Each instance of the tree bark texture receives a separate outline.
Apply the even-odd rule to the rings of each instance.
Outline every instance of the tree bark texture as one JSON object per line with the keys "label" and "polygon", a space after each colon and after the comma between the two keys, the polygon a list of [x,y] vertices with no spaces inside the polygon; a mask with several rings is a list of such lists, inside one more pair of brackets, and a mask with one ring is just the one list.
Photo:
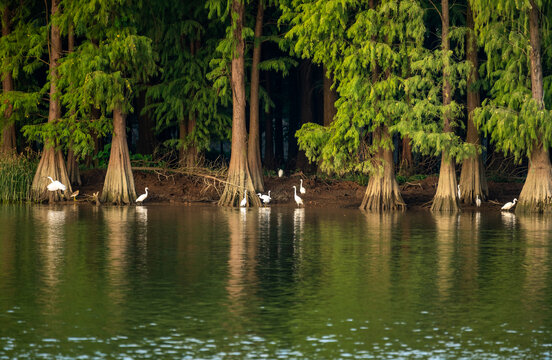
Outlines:
{"label": "tree bark texture", "polygon": [[401,161],[400,164],[400,173],[404,175],[408,176],[412,175],[414,166],[412,151],[411,140],[409,136],[405,135],[402,139]]}
{"label": "tree bark texture", "polygon": [[228,172],[227,183],[219,202],[220,206],[238,207],[243,198],[247,189],[247,206],[253,206],[260,207],[261,205],[259,198],[256,194],[250,174],[247,157],[247,138],[245,108],[246,108],[245,85],[244,50],[245,46],[242,31],[244,23],[244,4],[239,0],[233,0],[231,10],[236,22],[233,36],[236,43],[235,53],[232,59],[231,70],[231,82],[233,102],[233,114],[232,133],[231,156]]}
{"label": "tree bark texture", "polygon": [[324,113],[323,117],[324,121],[324,126],[328,127],[332,123],[337,111],[335,104],[338,98],[337,92],[331,88],[332,84],[332,80],[328,76],[326,67],[324,67],[323,72],[323,99]]}
{"label": "tree bark texture", "polygon": [[[394,168],[393,153],[391,149],[380,148],[374,157],[376,162],[380,163],[382,168],[377,172],[371,175],[367,187],[360,209],[371,211],[405,210],[406,206],[400,193],[400,189],[396,180]],[[378,140],[382,137],[389,138],[389,134],[386,128],[378,128],[372,135]]]}
{"label": "tree bark texture", "polygon": [[[548,150],[543,146],[542,141],[538,140],[531,151],[528,174],[520,195],[518,204],[516,206],[516,213],[531,212],[552,212],[552,170]],[[530,1],[531,6],[530,15],[530,38],[531,50],[530,55],[532,96],[541,109],[544,108],[543,74],[541,59],[541,47],[539,17],[539,10],[534,1]]]}
{"label": "tree bark texture", "polygon": [[179,134],[182,144],[186,144],[185,146],[181,146],[179,150],[179,158],[180,166],[185,167],[194,167],[198,162],[198,153],[197,146],[192,142],[188,141],[188,137],[192,134],[195,128],[196,124],[195,114],[191,114],[189,118],[180,122],[179,127]]}
{"label": "tree bark texture", "polygon": [[259,78],[260,72],[258,67],[261,59],[261,41],[264,9],[262,4],[263,0],[259,0],[258,5],[254,35],[254,43],[251,74],[250,97],[250,114],[249,133],[248,150],[247,154],[251,178],[256,192],[264,192],[264,185],[262,169],[260,145],[259,96],[259,86],[260,80]]}
{"label": "tree bark texture", "polygon": [[[41,202],[47,199],[51,202],[59,201],[63,198],[68,199],[72,192],[71,186],[61,150],[56,148],[55,140],[52,139],[46,142],[40,161],[31,186],[31,196],[33,201]],[[52,23],[50,38],[50,73],[51,77],[50,84],[50,94],[48,123],[57,122],[61,115],[61,109],[59,100],[57,97],[57,91],[56,82],[58,78],[57,69],[62,50],[62,45],[60,31],[59,27]],[[67,187],[66,191],[62,195],[60,191],[50,192],[46,189],[50,181],[47,176],[59,181]],[[53,0],[51,6],[51,13],[53,17],[58,12],[59,0]]]}
{"label": "tree bark texture", "polygon": [[[5,120],[0,140],[0,155],[8,155],[15,154],[17,150],[16,147],[16,140],[15,125],[11,119],[13,109],[13,105],[9,103],[8,109],[5,111],[4,116]],[[8,36],[11,31],[11,14],[8,8],[6,7],[2,16],[2,36]],[[12,74],[11,72],[5,72],[2,76],[2,80],[3,92],[6,93],[14,90],[14,86]]]}
{"label": "tree bark texture", "polygon": [[[459,211],[459,204],[457,194],[457,183],[455,171],[455,165],[454,160],[447,155],[446,151],[442,152],[441,165],[438,185],[431,209],[433,211]],[[450,66],[448,54],[450,49],[449,32],[449,5],[448,0],[441,0],[442,8],[442,34],[443,68],[443,105],[445,108],[451,104],[451,86],[449,76]],[[448,132],[452,131],[448,111],[445,109],[443,123],[444,121],[443,131]]]}
{"label": "tree bark texture", "polygon": [[[72,144],[70,144],[67,156],[67,170],[70,181],[72,184],[76,184],[80,186],[82,185],[79,168],[78,162],[76,157],[72,148]],[[70,53],[74,51],[74,32],[72,27],[70,25],[68,35],[68,52]]]}
{"label": "tree bark texture", "polygon": [[[466,141],[477,146],[480,146],[480,137],[473,121],[473,111],[480,106],[480,99],[479,90],[473,89],[474,84],[478,81],[478,74],[477,70],[478,66],[477,50],[477,46],[474,29],[474,22],[471,8],[468,1],[467,6],[467,21],[468,33],[466,37],[466,49],[467,61],[470,62],[472,67],[467,80],[467,109],[468,113],[467,136]],[[474,157],[464,160],[462,167],[460,179],[460,189],[461,191],[460,202],[465,204],[474,205],[478,195],[483,200],[488,198],[488,187],[481,155],[479,153]]]}
{"label": "tree bark texture", "polygon": [[136,194],[128,147],[126,132],[126,117],[119,108],[113,109],[113,132],[110,156],[102,193],[101,197],[101,201],[106,203],[123,204],[130,204],[136,200]]}

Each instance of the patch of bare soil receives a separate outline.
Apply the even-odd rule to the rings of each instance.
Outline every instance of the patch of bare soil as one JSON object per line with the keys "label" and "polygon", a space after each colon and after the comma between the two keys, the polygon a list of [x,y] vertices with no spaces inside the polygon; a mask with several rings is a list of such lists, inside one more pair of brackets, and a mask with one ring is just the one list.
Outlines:
{"label": "patch of bare soil", "polygon": [[[306,189],[306,194],[299,194],[307,207],[333,207],[352,208],[360,206],[366,187],[350,181],[332,180],[326,180],[316,176],[304,176],[300,173],[295,175],[282,177],[265,177],[265,195],[270,189],[272,199],[271,206],[295,206],[293,184],[299,189],[300,179],[303,178],[303,185]],[[175,203],[179,204],[216,203],[224,185],[211,179],[188,175],[167,173],[163,174],[150,171],[133,171],[137,195],[143,194],[146,185],[149,189],[149,196],[145,203]],[[422,180],[401,184],[401,194],[409,209],[429,209],[431,202],[436,190],[438,180],[437,176],[430,176]],[[489,182],[490,201],[483,203],[482,208],[496,208],[518,196],[521,191],[523,183],[501,183]],[[83,184],[80,188],[79,198],[86,198],[96,191],[101,192],[105,175],[105,170],[95,169],[81,173]],[[462,209],[472,208],[463,204]]]}

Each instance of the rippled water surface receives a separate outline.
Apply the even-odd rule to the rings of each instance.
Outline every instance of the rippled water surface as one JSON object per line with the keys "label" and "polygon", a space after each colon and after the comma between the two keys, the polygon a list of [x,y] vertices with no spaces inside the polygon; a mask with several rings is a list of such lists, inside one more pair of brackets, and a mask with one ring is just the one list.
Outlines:
{"label": "rippled water surface", "polygon": [[276,208],[237,210],[208,207],[146,206],[142,207],[32,206],[0,206],[0,359],[24,358],[217,359],[336,359],[340,358],[439,359],[466,358],[542,359],[552,357],[552,290],[551,259],[552,217],[517,217],[513,215],[466,213],[455,216],[413,212],[380,215],[345,209],[332,210]]}

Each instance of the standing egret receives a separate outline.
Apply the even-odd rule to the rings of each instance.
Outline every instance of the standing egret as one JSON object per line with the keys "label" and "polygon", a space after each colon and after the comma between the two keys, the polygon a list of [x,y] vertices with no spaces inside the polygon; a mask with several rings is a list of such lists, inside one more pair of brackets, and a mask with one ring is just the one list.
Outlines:
{"label": "standing egret", "polygon": [[481,200],[478,194],[476,197],[476,206],[479,207],[481,206]]}
{"label": "standing egret", "polygon": [[51,183],[47,185],[47,189],[50,191],[55,191],[59,190],[64,191],[66,190],[66,186],[57,180],[53,180],[52,177],[48,176],[49,180],[50,178]]}
{"label": "standing egret", "polygon": [[247,204],[247,190],[245,190],[244,194],[244,198],[242,200],[240,204],[241,207],[245,207]]}
{"label": "standing egret", "polygon": [[297,206],[301,206],[303,205],[303,201],[297,194],[297,190],[295,185],[293,186],[294,190],[294,199],[297,205]]}
{"label": "standing egret", "polygon": [[278,177],[281,178],[282,178],[284,174],[284,170],[283,169],[279,169],[278,172]]}
{"label": "standing egret", "polygon": [[271,192],[269,189],[268,194],[269,195],[260,195],[260,197],[264,204],[268,204],[271,200],[270,193]]}
{"label": "standing egret", "polygon": [[304,188],[302,184],[303,184],[303,179],[300,179],[300,192],[301,194],[305,194],[306,193],[306,189]]}
{"label": "standing egret", "polygon": [[145,194],[140,195],[136,200],[136,203],[141,205],[146,198],[147,198],[148,194],[148,187],[145,187]]}
{"label": "standing egret", "polygon": [[517,201],[517,198],[514,198],[513,202],[509,202],[504,205],[501,209],[502,210],[508,210],[512,209],[515,205]]}
{"label": "standing egret", "polygon": [[76,201],[76,197],[79,195],[79,190],[76,190],[76,191],[72,193],[70,197],[72,197],[74,201]]}
{"label": "standing egret", "polygon": [[457,193],[459,200],[461,197],[461,193],[460,186],[458,183],[457,189]]}

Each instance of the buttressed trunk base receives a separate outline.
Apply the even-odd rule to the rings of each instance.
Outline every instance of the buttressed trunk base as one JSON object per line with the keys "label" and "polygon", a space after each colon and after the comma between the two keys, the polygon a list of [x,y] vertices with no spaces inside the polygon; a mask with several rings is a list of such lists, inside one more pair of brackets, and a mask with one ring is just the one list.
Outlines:
{"label": "buttressed trunk base", "polygon": [[530,212],[547,213],[552,212],[552,168],[549,157],[548,151],[541,146],[535,149],[531,155],[529,170],[516,207],[516,213],[525,213]]}
{"label": "buttressed trunk base", "polygon": [[102,202],[121,204],[130,204],[136,200],[136,194],[129,153],[126,134],[126,126],[125,115],[118,109],[113,110],[113,122],[114,128],[109,162],[101,198]]}
{"label": "buttressed trunk base", "polygon": [[433,203],[430,211],[456,212],[459,211],[459,200],[457,196],[457,184],[455,170],[455,164],[453,160],[449,159],[443,154],[442,156],[440,170],[438,185],[436,193],[433,199]]}
{"label": "buttressed trunk base", "polygon": [[[40,202],[47,200],[50,202],[54,202],[69,198],[72,193],[72,190],[65,164],[61,150],[55,150],[55,148],[47,146],[44,150],[36,171],[31,188],[31,197],[33,201]],[[60,190],[54,192],[48,191],[47,187],[51,182],[48,178],[49,175],[54,180],[59,181],[67,187],[65,193]]]}
{"label": "buttressed trunk base", "polygon": [[370,177],[367,187],[360,209],[370,211],[376,211],[403,210],[407,207],[401,196],[399,187],[394,174],[393,155],[391,150],[385,149],[381,149],[376,156],[378,159],[382,160],[382,169]]}

